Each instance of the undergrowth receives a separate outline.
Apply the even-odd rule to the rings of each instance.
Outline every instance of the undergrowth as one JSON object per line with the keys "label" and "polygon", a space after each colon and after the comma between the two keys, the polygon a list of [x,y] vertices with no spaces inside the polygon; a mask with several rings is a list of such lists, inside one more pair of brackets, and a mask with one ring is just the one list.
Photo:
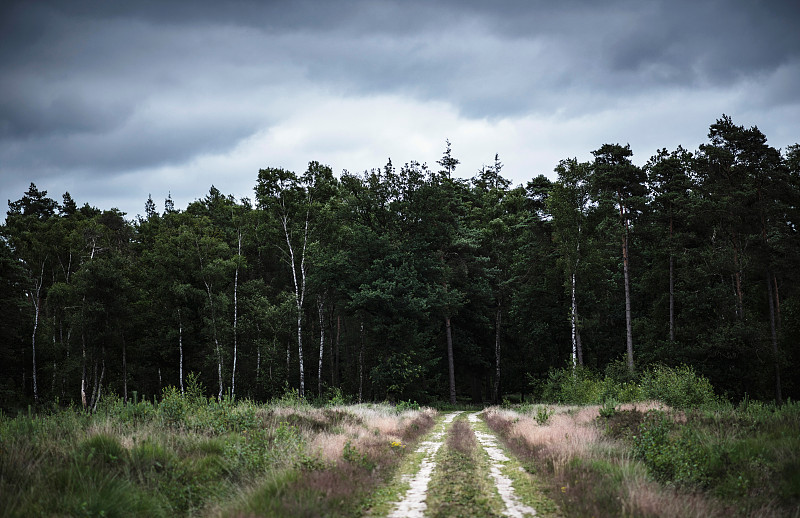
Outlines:
{"label": "undergrowth", "polygon": [[112,393],[102,399],[95,414],[70,407],[14,417],[0,414],[0,517],[55,516],[147,516],[240,515],[244,512],[262,515],[349,515],[361,506],[370,487],[382,480],[405,450],[391,445],[412,443],[433,425],[433,410],[398,410],[388,405],[315,407],[293,393],[266,405],[224,398],[220,401],[204,397],[204,388],[190,375],[184,394],[173,387],[165,389],[160,400],[124,402]]}
{"label": "undergrowth", "polygon": [[537,423],[534,412],[524,414],[496,408],[487,410],[487,423],[520,458],[527,469],[538,473],[550,482],[550,492],[567,514],[593,516],[765,516],[800,516],[800,464],[800,405],[791,402],[781,406],[748,402],[737,407],[722,403],[690,411],[656,410],[634,405],[620,405],[600,416],[601,407],[559,407],[546,424]]}

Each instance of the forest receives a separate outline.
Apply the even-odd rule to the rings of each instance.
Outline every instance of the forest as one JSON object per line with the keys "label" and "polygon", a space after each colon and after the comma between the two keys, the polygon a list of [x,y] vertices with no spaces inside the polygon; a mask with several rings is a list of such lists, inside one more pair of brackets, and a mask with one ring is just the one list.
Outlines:
{"label": "forest", "polygon": [[33,184],[17,201],[9,200],[0,244],[0,407],[7,412],[45,402],[94,409],[105,394],[115,394],[124,400],[159,397],[168,386],[183,391],[188,376],[195,376],[215,396],[266,401],[292,391],[311,400],[337,394],[350,401],[499,402],[509,395],[535,399],[557,372],[587,372],[633,381],[649,368],[686,366],[709,380],[718,394],[735,401],[745,398],[780,401],[800,396],[797,377],[800,330],[800,144],[776,150],[758,128],[739,126],[723,114],[696,149],[658,150],[639,168],[628,145],[603,144],[588,163],[567,157],[555,166],[556,180],[540,175],[517,187],[504,177],[501,159],[465,175],[449,141],[435,166],[413,162],[338,176],[325,164],[313,160],[302,174],[270,166],[257,172],[253,199],[235,199],[212,186],[206,196],[179,209],[168,196],[161,211],[150,197],[141,216],[130,219],[116,208],[100,209],[64,194],[59,201]]}

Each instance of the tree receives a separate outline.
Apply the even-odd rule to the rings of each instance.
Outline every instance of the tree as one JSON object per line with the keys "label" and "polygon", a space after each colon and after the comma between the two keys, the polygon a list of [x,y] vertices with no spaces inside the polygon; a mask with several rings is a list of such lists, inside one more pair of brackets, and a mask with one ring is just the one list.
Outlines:
{"label": "tree", "polygon": [[29,189],[20,200],[14,202],[8,201],[9,208],[6,224],[7,238],[16,255],[20,258],[26,273],[27,295],[33,307],[33,323],[31,336],[32,379],[34,400],[38,401],[39,397],[37,359],[37,337],[46,289],[45,273],[52,255],[47,238],[47,234],[53,223],[57,204],[54,200],[46,197],[48,191],[39,191],[35,184],[31,183]]}
{"label": "tree", "polygon": [[286,246],[281,251],[291,271],[295,305],[297,313],[297,337],[300,378],[300,395],[305,396],[305,378],[303,344],[303,321],[308,275],[307,257],[309,246],[314,238],[312,224],[312,220],[319,208],[335,191],[331,186],[335,183],[330,167],[322,165],[317,162],[310,162],[307,170],[300,179],[292,172],[283,169],[267,168],[259,171],[256,193],[259,207],[279,223]]}
{"label": "tree", "polygon": [[586,223],[590,204],[589,178],[591,163],[579,163],[575,158],[562,160],[555,169],[559,179],[553,184],[548,201],[548,209],[552,216],[553,238],[559,250],[571,297],[571,306],[570,317],[572,344],[572,367],[583,366],[583,351],[579,326],[578,295],[578,272],[581,265],[582,256],[586,254]]}
{"label": "tree", "polygon": [[670,154],[666,149],[661,149],[650,159],[645,168],[648,178],[648,182],[653,192],[653,202],[656,214],[660,215],[662,219],[661,223],[667,227],[668,231],[666,245],[668,253],[669,273],[668,287],[669,291],[669,309],[668,338],[670,342],[675,342],[675,276],[674,267],[676,251],[675,234],[676,220],[685,221],[685,213],[688,208],[688,198],[692,184],[689,174],[692,167],[692,155],[680,146]]}
{"label": "tree", "polygon": [[619,229],[622,246],[623,272],[624,278],[626,334],[627,362],[629,371],[633,372],[634,368],[629,263],[629,234],[633,218],[645,195],[644,174],[642,170],[631,163],[632,152],[629,145],[623,147],[618,144],[605,144],[600,148],[592,152],[595,157],[592,167],[593,177],[593,188],[600,204],[614,203],[619,214]]}

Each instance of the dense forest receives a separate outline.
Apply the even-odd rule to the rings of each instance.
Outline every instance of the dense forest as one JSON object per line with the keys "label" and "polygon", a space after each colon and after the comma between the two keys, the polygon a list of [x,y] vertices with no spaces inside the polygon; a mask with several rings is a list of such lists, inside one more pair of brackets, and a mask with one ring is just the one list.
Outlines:
{"label": "dense forest", "polygon": [[302,174],[278,168],[258,170],[253,199],[233,199],[212,186],[206,196],[180,209],[168,197],[161,211],[150,197],[142,215],[130,221],[118,209],[103,210],[74,201],[68,192],[58,202],[34,185],[9,207],[0,244],[0,406],[7,410],[48,401],[93,408],[104,393],[152,398],[168,386],[181,388],[192,371],[214,395],[264,400],[294,389],[309,398],[337,393],[353,400],[497,401],[508,393],[534,394],[553,369],[583,368],[632,380],[650,365],[689,365],[729,398],[785,399],[798,397],[800,318],[800,145],[775,150],[757,127],[744,128],[725,115],[709,127],[708,140],[696,149],[658,150],[643,167],[635,166],[630,147],[609,143],[592,152],[593,161],[561,160],[555,181],[540,175],[517,187],[504,177],[499,156],[466,181],[449,143],[434,167],[415,162],[336,177],[330,167],[312,161]]}

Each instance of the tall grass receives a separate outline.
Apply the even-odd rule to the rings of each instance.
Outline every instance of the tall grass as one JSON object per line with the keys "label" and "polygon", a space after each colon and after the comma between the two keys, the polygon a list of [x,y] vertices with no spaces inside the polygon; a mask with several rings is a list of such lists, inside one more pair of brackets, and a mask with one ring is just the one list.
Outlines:
{"label": "tall grass", "polygon": [[391,457],[399,454],[391,448],[391,440],[411,441],[432,425],[433,410],[398,412],[392,406],[316,408],[291,396],[264,406],[248,401],[205,399],[202,387],[191,379],[185,394],[171,388],[165,390],[161,401],[125,403],[112,394],[103,399],[93,414],[74,409],[60,409],[38,415],[0,416],[0,516],[186,516],[199,514],[236,514],[251,508],[255,514],[271,515],[270,505],[258,505],[259,497],[272,492],[286,496],[285,508],[302,515],[298,507],[321,499],[304,500],[299,495],[311,490],[308,481],[329,476],[338,479],[343,486],[351,483],[349,478],[328,473],[337,466],[360,465],[342,459],[349,444],[352,458],[371,464],[370,475],[381,462],[389,470]]}
{"label": "tall grass", "polygon": [[738,408],[726,404],[685,412],[676,412],[658,403],[619,405],[605,417],[600,417],[600,406],[575,407],[555,406],[546,422],[537,421],[537,412],[530,406],[526,414],[494,407],[486,411],[487,422],[523,460],[529,470],[543,472],[552,483],[551,490],[566,512],[581,515],[612,516],[800,516],[800,494],[798,490],[800,445],[800,405],[792,403],[779,407],[754,403]]}

